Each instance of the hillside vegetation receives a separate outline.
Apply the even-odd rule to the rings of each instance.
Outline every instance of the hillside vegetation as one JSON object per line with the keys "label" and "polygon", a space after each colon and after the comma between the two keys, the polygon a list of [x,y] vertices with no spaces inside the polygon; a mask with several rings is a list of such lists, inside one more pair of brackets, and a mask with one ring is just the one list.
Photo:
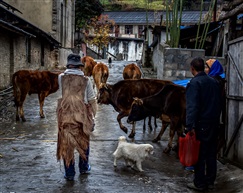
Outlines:
{"label": "hillside vegetation", "polygon": [[102,0],[100,1],[104,6],[106,11],[116,11],[121,10],[125,11],[134,10],[165,10],[165,5],[163,5],[163,1],[161,0],[148,0],[150,1],[144,0]]}

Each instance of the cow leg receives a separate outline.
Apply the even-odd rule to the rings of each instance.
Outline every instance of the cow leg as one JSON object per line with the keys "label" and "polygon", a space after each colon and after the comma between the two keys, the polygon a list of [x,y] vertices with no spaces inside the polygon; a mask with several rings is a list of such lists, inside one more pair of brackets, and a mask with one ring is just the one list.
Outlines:
{"label": "cow leg", "polygon": [[38,95],[39,101],[40,109],[39,113],[41,118],[45,118],[45,116],[43,110],[45,95],[45,93],[41,93],[39,94]]}
{"label": "cow leg", "polygon": [[177,126],[178,128],[178,122],[179,124],[177,117],[171,117],[171,123],[169,136],[169,140],[167,148],[165,148],[163,152],[165,153],[169,153],[171,151],[172,147],[173,140],[175,133]]}
{"label": "cow leg", "polygon": [[27,93],[22,93],[20,99],[20,101],[18,101],[19,111],[20,118],[21,118],[23,122],[27,122],[26,121],[24,114],[23,106]]}
{"label": "cow leg", "polygon": [[154,125],[156,129],[157,127],[157,123],[155,115],[154,117]]}
{"label": "cow leg", "polygon": [[146,129],[146,117],[144,120],[143,129],[143,133],[145,133]]}
{"label": "cow leg", "polygon": [[24,123],[26,120],[24,116],[23,105],[22,103],[19,107],[19,111],[20,117]]}
{"label": "cow leg", "polygon": [[181,124],[176,128],[177,136],[177,141],[176,146],[175,144],[172,148],[172,150],[178,152],[179,148],[179,137],[182,136],[183,136],[183,134],[184,128],[182,124]]}
{"label": "cow leg", "polygon": [[166,122],[162,120],[162,126],[160,131],[156,138],[151,141],[155,143],[161,140],[161,138],[169,124],[171,123],[167,122]]}
{"label": "cow leg", "polygon": [[24,123],[26,120],[24,116],[23,106],[27,93],[28,92],[26,92],[20,88],[18,88],[14,96],[14,98],[16,109],[16,121],[19,121],[20,119],[21,118]]}
{"label": "cow leg", "polygon": [[126,113],[121,112],[123,113],[119,113],[117,117],[117,120],[121,129],[126,133],[128,132],[128,129],[122,124],[121,119],[126,116],[128,116],[124,114]]}
{"label": "cow leg", "polygon": [[164,150],[163,152],[166,153],[166,154],[170,152],[172,148],[173,136],[174,138],[175,131],[174,130],[170,128],[170,132],[169,137],[170,135],[168,145],[167,146]]}
{"label": "cow leg", "polygon": [[148,125],[150,129],[151,132],[153,129],[151,123],[151,121],[152,117],[150,115],[149,118]]}
{"label": "cow leg", "polygon": [[16,106],[16,121],[19,121],[20,120],[19,113],[19,109],[17,105]]}
{"label": "cow leg", "polygon": [[135,136],[135,130],[136,122],[133,122],[132,130],[128,137],[130,138],[134,138]]}

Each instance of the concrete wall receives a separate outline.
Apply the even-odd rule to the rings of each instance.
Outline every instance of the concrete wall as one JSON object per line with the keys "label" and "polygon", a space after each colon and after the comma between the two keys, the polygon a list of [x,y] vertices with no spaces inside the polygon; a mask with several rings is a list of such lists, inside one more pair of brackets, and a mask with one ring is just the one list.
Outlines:
{"label": "concrete wall", "polygon": [[52,6],[53,0],[30,0],[32,1],[26,0],[23,4],[23,1],[19,0],[3,0],[7,3],[11,5],[21,11],[24,14],[18,13],[20,12],[16,12],[14,13],[20,17],[21,17],[27,21],[28,21],[37,27],[47,32],[51,32],[52,30],[52,19],[49,18],[52,16]]}
{"label": "concrete wall", "polygon": [[53,10],[52,14],[49,18],[50,20],[51,18],[53,23],[52,28],[54,37],[61,43],[63,48],[69,49],[74,47],[74,43],[75,23],[75,1],[55,0],[53,0]]}
{"label": "concrete wall", "polygon": [[[66,49],[60,49],[59,52],[60,53],[59,57],[59,61],[58,65],[61,67],[66,67],[67,61],[67,56],[72,53],[73,53],[72,50]],[[83,56],[81,54],[80,52],[80,56]]]}
{"label": "concrete wall", "polygon": [[11,5],[16,8],[22,12],[22,14],[18,12],[14,12],[15,14],[29,22],[49,34],[62,44],[62,47],[70,49],[74,47],[74,42],[75,8],[75,1],[57,0],[35,0],[27,1],[29,0],[24,1],[18,0],[3,0],[7,3]]}

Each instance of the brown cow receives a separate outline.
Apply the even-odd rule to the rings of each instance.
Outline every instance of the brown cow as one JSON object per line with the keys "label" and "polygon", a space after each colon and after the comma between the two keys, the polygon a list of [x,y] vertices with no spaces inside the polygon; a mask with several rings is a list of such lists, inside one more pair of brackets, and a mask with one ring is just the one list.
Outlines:
{"label": "brown cow", "polygon": [[87,76],[91,77],[92,75],[93,69],[94,67],[97,63],[93,58],[89,56],[86,56],[82,58],[81,61],[85,66],[84,67],[84,72],[85,76]]}
{"label": "brown cow", "polygon": [[[128,79],[141,79],[142,74],[140,69],[136,64],[132,63],[130,64],[128,64],[124,67],[123,72],[123,77],[125,80]],[[150,129],[150,131],[152,131],[151,118],[150,116],[149,118],[148,125]],[[146,117],[144,120],[143,130],[145,133],[146,127]],[[156,118],[154,118],[154,123],[155,127],[157,127]]]}
{"label": "brown cow", "polygon": [[96,63],[98,64],[94,66],[92,74],[96,87],[97,91],[98,94],[99,88],[101,83],[106,83],[109,75],[109,71],[107,65],[104,65],[106,64],[99,62],[101,63]]}
{"label": "brown cow", "polygon": [[160,139],[161,141],[161,138],[166,129],[169,125],[171,121],[170,120],[170,119],[167,115],[163,114],[159,117],[162,121],[162,126],[160,131],[156,138],[151,141],[155,143],[158,142]]}
{"label": "brown cow", "polygon": [[41,118],[44,118],[45,116],[43,112],[44,99],[50,94],[55,92],[59,89],[58,82],[58,76],[60,73],[56,73],[48,71],[41,71],[23,70],[19,70],[13,74],[12,80],[13,88],[14,101],[16,106],[16,120],[17,122],[21,118],[24,123],[26,120],[24,116],[23,105],[27,94],[38,94],[40,108],[40,112],[39,113]]}
{"label": "brown cow", "polygon": [[[148,116],[160,116],[163,114],[167,115],[170,119],[170,139],[167,148],[163,152],[167,153],[171,150],[172,146],[173,138],[176,131],[179,137],[183,132],[183,124],[185,127],[186,107],[186,99],[185,94],[186,90],[185,87],[180,86],[171,84],[169,85],[165,85],[161,90],[161,91],[154,95],[139,99],[140,98],[135,98],[132,104],[130,113],[126,122],[130,123],[141,120]],[[162,129],[157,139],[161,137],[163,133]]]}
{"label": "brown cow", "polygon": [[[130,111],[131,106],[134,97],[144,97],[152,95],[158,92],[167,84],[174,84],[170,81],[154,79],[143,79],[135,80],[127,79],[129,80],[124,80],[120,81],[113,85],[106,84],[102,84],[100,87],[98,97],[98,103],[101,104],[107,104],[107,105],[111,104],[118,113],[117,120],[121,129],[126,133],[127,133],[127,128],[121,123],[121,119],[124,117],[128,116]],[[133,124],[133,127],[131,132],[129,136],[129,138],[133,138],[135,135],[135,124]]]}
{"label": "brown cow", "polygon": [[141,79],[142,74],[140,69],[136,64],[132,63],[127,65],[126,65],[123,71],[123,78],[126,79]]}

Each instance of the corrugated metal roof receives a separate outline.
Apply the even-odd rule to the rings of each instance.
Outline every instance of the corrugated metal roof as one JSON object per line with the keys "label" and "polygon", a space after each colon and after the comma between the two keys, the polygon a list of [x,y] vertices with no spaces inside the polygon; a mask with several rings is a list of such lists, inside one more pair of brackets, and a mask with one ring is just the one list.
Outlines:
{"label": "corrugated metal roof", "polygon": [[[130,25],[128,24],[135,25],[133,24],[142,25],[146,25],[146,12],[132,12],[122,11],[120,12],[105,12],[102,14],[107,15],[108,15],[110,20],[111,19],[114,20],[117,25]],[[183,11],[182,16],[182,25],[190,25],[197,24],[199,20],[200,16],[200,11]],[[160,16],[163,15],[163,21],[167,20],[166,19],[166,12],[148,12],[148,23],[149,25],[154,24],[159,24],[160,22]],[[203,12],[202,13],[202,19],[204,16],[207,12],[205,11]]]}

